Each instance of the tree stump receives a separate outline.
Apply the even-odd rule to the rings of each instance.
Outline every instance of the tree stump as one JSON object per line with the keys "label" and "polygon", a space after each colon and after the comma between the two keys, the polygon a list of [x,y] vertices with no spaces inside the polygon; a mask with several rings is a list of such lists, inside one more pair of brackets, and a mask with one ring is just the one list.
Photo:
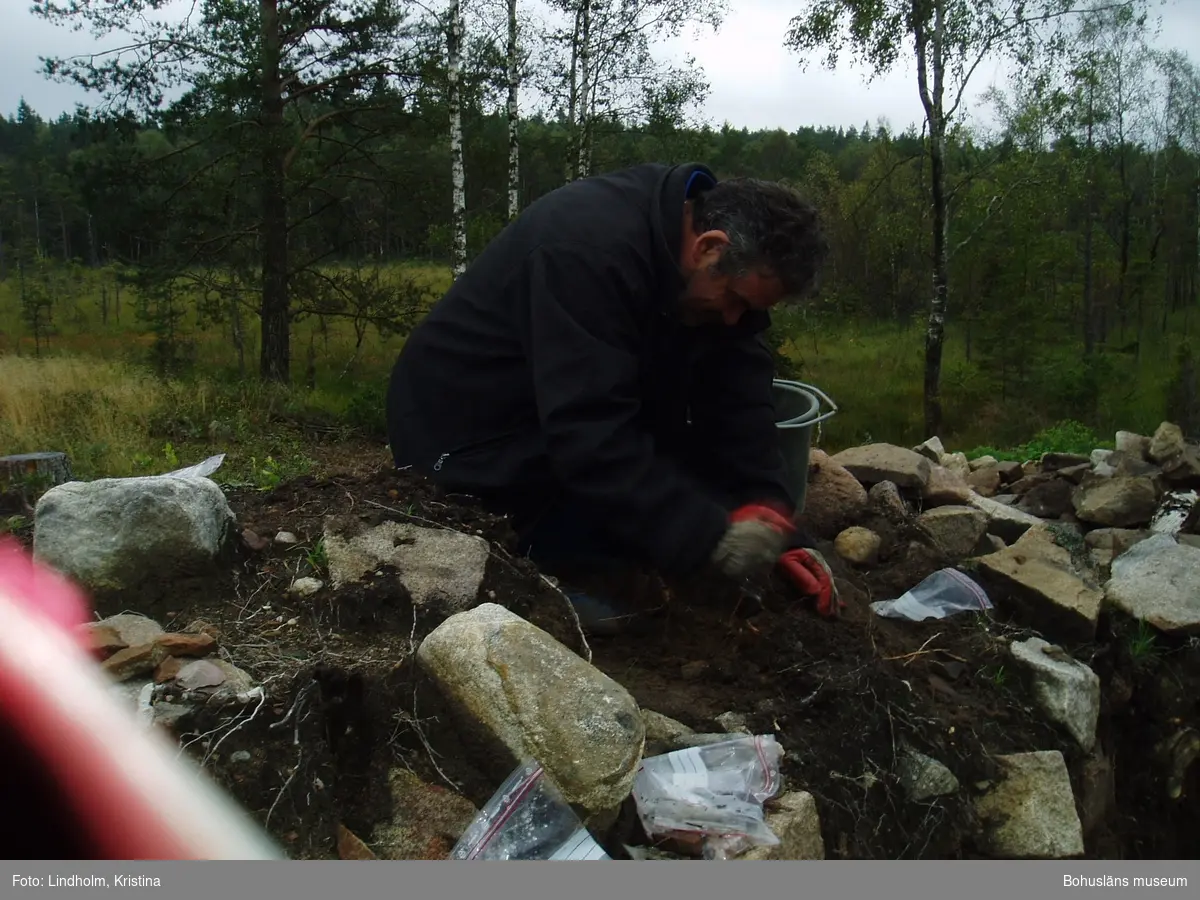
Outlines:
{"label": "tree stump", "polygon": [[0,456],[0,511],[19,513],[26,511],[25,506],[32,506],[36,497],[51,487],[73,480],[68,456],[62,452],[37,452],[5,456]]}

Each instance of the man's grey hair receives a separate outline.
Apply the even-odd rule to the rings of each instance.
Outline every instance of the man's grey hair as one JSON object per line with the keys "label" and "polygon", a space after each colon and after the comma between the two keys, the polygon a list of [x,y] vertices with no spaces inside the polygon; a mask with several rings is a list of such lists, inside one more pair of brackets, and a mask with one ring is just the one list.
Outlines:
{"label": "man's grey hair", "polygon": [[748,178],[736,178],[723,181],[694,199],[692,209],[693,227],[698,234],[713,230],[723,231],[731,242],[721,256],[716,269],[722,274],[737,275],[759,272],[772,275],[781,281],[787,300],[794,301],[808,295],[816,289],[820,271],[829,253],[828,244],[817,209],[794,189],[780,183]]}

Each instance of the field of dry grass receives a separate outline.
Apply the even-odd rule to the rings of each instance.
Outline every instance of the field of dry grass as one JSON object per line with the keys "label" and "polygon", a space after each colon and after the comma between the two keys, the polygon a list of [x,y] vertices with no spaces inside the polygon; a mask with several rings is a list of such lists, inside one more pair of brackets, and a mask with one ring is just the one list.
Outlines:
{"label": "field of dry grass", "polygon": [[[212,452],[229,452],[225,477],[260,482],[303,470],[309,460],[304,448],[314,431],[335,436],[339,431],[381,439],[387,374],[405,338],[366,327],[361,341],[347,318],[306,316],[295,321],[292,339],[292,387],[282,388],[258,384],[258,320],[249,309],[242,314],[243,347],[239,356],[229,322],[202,319],[190,308],[174,332],[180,365],[168,378],[152,369],[157,335],[138,309],[137,296],[110,271],[75,268],[46,274],[54,297],[50,333],[39,347],[22,316],[15,278],[0,281],[0,454],[53,450],[69,452],[78,477],[154,473],[195,462]],[[778,328],[787,336],[781,351],[798,370],[795,377],[823,389],[839,405],[839,412],[823,425],[817,441],[829,450],[876,440],[911,445],[922,439],[923,323],[831,323],[799,314],[781,318]],[[998,398],[978,360],[967,360],[964,341],[951,329],[943,369],[946,428],[941,436],[948,448],[966,451],[1012,447],[1060,424],[1037,399]],[[1171,362],[1171,348],[1164,347],[1119,361],[1101,397],[1102,437],[1117,427],[1149,432],[1160,422]],[[381,271],[404,285],[420,282],[433,302],[449,282],[449,271],[433,265],[406,265]]]}
{"label": "field of dry grass", "polygon": [[131,474],[136,467],[135,459],[145,450],[143,439],[172,389],[143,371],[120,362],[84,357],[59,356],[40,359],[0,355],[0,446],[8,453],[34,452],[51,448],[65,450],[84,465],[117,474]]}

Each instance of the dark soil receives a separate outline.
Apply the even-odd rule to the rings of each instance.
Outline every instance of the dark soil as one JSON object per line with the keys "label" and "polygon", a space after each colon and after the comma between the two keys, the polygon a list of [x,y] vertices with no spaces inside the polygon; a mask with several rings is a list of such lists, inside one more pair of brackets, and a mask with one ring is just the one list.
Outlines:
{"label": "dark soil", "polygon": [[[1072,773],[1089,858],[1197,858],[1200,854],[1200,792],[1195,769],[1180,799],[1169,800],[1156,746],[1182,727],[1200,724],[1200,649],[1195,642],[1169,646],[1161,637],[1145,652],[1121,622],[1103,621],[1101,642],[1067,649],[1097,670],[1106,700],[1098,753],[1086,758],[1067,735],[1042,719],[1007,658],[1006,642],[1033,633],[1004,622],[1005,597],[991,597],[997,608],[990,617],[963,614],[937,622],[913,623],[875,617],[866,603],[896,596],[944,563],[933,554],[898,550],[872,573],[850,571],[827,546],[846,607],[839,620],[821,620],[781,582],[772,583],[759,610],[713,580],[666,584],[650,578],[626,583],[653,612],[635,634],[589,640],[594,664],[627,688],[639,704],[703,731],[719,731],[713,717],[729,711],[744,715],[752,732],[775,734],[784,748],[785,789],[807,790],[817,799],[828,858],[970,858],[982,855],[971,802],[981,783],[996,775],[996,754],[1060,749]],[[383,571],[373,582],[303,599],[288,596],[287,587],[297,575],[323,574],[319,544],[326,515],[359,515],[370,524],[388,518],[482,534],[494,547],[481,597],[511,608],[580,653],[587,653],[561,595],[526,561],[512,557],[507,523],[391,468],[381,459],[373,470],[296,480],[271,491],[229,490],[229,501],[248,537],[221,576],[181,584],[164,571],[160,587],[121,605],[157,617],[170,630],[212,625],[228,658],[267,685],[268,703],[213,754],[214,739],[235,725],[227,717],[198,716],[179,737],[295,858],[335,858],[338,822],[364,838],[393,813],[386,782],[389,770],[404,765],[431,784],[450,785],[481,807],[508,773],[506,764],[459,730],[409,659],[414,648],[438,621],[418,615],[392,573]],[[945,763],[962,784],[958,795],[917,803],[907,799],[893,772],[905,743]],[[299,545],[252,550],[256,535],[269,539],[282,529],[296,534]],[[444,858],[450,843],[429,847],[428,855]],[[250,751],[250,762],[231,762],[236,750]],[[905,546],[893,533],[889,546]]]}

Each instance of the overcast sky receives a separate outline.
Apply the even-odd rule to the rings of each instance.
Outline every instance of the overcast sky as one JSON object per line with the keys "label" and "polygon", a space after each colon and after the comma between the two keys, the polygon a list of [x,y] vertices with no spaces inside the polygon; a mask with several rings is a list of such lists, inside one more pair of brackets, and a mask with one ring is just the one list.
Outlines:
{"label": "overcast sky", "polygon": [[[802,72],[798,56],[782,47],[789,20],[803,7],[795,0],[731,0],[732,11],[718,34],[686,35],[667,47],[673,55],[685,50],[693,54],[711,82],[711,92],[702,116],[716,127],[726,121],[753,129],[782,127],[790,131],[802,125],[858,126],[884,118],[897,132],[923,117],[910,64],[906,59],[893,73],[870,84],[864,83],[863,73],[842,62],[836,72],[826,72],[816,59]],[[22,96],[41,115],[51,119],[79,102],[94,103],[95,97],[72,87],[48,81],[38,72],[38,54],[52,55],[85,52],[98,46],[86,32],[76,33],[49,25],[30,14],[28,0],[0,0],[0,114],[11,115]],[[1184,49],[1192,59],[1200,61],[1200,0],[1170,0],[1156,11],[1163,25],[1158,45]],[[977,95],[1004,76],[997,66],[981,66],[972,79],[972,93]]]}

